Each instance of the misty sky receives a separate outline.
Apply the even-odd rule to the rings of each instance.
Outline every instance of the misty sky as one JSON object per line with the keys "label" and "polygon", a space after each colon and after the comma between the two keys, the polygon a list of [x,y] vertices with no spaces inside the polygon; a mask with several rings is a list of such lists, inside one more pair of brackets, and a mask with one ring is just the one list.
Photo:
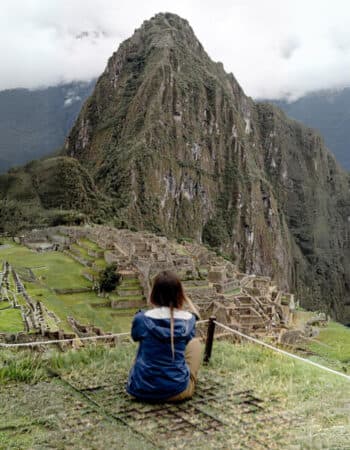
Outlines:
{"label": "misty sky", "polygon": [[87,80],[100,74],[104,69],[107,59],[123,40],[130,36],[141,23],[158,12],[174,12],[189,20],[197,36],[209,54],[214,60],[223,62],[226,70],[233,73],[248,95],[255,97],[275,98],[284,97],[295,98],[311,90],[350,86],[350,2],[346,0],[220,0],[213,1],[157,0],[140,1],[126,0],[1,0],[0,27],[0,89],[23,87],[35,88],[73,80]]}

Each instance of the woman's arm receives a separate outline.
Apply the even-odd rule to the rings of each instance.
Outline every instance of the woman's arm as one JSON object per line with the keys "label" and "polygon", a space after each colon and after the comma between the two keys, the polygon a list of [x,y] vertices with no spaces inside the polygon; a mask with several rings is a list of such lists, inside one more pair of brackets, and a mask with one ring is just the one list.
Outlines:
{"label": "woman's arm", "polygon": [[201,318],[199,311],[195,305],[193,303],[189,297],[185,294],[185,301],[188,306],[189,310],[196,316],[197,320],[200,320]]}
{"label": "woman's arm", "polygon": [[133,340],[136,341],[140,341],[144,336],[145,331],[144,320],[144,313],[140,311],[135,315],[132,323],[131,334]]}

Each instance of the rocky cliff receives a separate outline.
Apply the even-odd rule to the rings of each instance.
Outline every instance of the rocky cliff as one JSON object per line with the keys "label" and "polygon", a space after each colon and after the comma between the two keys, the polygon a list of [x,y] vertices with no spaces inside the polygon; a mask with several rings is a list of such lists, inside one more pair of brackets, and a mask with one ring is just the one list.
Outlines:
{"label": "rocky cliff", "polygon": [[300,123],[289,120],[277,107],[266,104],[257,105],[261,134],[261,142],[264,152],[264,171],[270,182],[281,212],[284,216],[293,240],[293,269],[290,275],[292,286],[300,293],[305,305],[312,308],[318,308],[323,302],[339,317],[349,322],[350,316],[349,288],[350,284],[350,250],[349,246],[350,216],[350,182],[349,175],[339,167],[334,157],[325,147],[322,138],[312,130],[304,127]]}
{"label": "rocky cliff", "polygon": [[111,207],[106,214],[114,218],[116,224],[159,232],[172,236],[185,236],[206,242],[234,260],[241,270],[268,275],[275,279],[280,287],[297,292],[303,306],[329,310],[339,319],[346,321],[350,310],[345,306],[349,293],[349,231],[350,203],[348,175],[339,168],[319,137],[315,133],[288,119],[274,106],[256,104],[246,96],[232,74],[226,74],[222,64],[213,62],[206,53],[186,20],[172,14],[159,14],[145,23],[112,55],[91,96],[85,104],[65,144],[64,156],[78,161],[96,184],[91,188],[108,196]]}
{"label": "rocky cliff", "polygon": [[271,101],[283,110],[289,116],[300,121],[307,126],[317,129],[324,138],[327,146],[334,154],[337,160],[346,170],[350,171],[350,153],[349,149],[350,133],[350,88],[346,87],[342,89],[322,90],[309,93],[294,101],[276,100]]}

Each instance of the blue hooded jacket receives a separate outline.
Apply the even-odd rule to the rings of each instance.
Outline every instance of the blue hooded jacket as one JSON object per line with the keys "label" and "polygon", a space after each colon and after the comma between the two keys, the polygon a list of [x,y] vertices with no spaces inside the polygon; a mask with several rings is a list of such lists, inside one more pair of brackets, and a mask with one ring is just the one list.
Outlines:
{"label": "blue hooded jacket", "polygon": [[127,392],[137,398],[145,400],[164,400],[180,393],[187,388],[190,377],[190,372],[185,360],[185,348],[187,344],[195,335],[195,327],[196,317],[190,312],[179,310],[174,310],[174,340],[175,354],[173,359],[171,347],[170,322],[170,311],[168,307],[159,307],[146,312],[141,311],[136,314],[133,320],[131,333],[133,340],[140,342],[135,362],[130,372],[127,385]]}

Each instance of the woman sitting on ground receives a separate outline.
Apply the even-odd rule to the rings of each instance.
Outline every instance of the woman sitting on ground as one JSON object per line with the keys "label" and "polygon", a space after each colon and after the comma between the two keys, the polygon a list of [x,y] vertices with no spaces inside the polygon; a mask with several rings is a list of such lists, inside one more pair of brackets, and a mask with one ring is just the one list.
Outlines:
{"label": "woman sitting on ground", "polygon": [[[135,362],[130,372],[127,387],[127,392],[138,399],[153,401],[178,401],[191,398],[194,391],[201,359],[201,346],[198,338],[195,338],[195,325],[198,312],[193,305],[185,295],[179,278],[173,272],[163,271],[155,277],[150,297],[153,308],[147,311],[141,311],[136,314],[133,321],[131,334],[134,341],[139,341],[139,346]],[[186,301],[195,314],[182,309]]]}

